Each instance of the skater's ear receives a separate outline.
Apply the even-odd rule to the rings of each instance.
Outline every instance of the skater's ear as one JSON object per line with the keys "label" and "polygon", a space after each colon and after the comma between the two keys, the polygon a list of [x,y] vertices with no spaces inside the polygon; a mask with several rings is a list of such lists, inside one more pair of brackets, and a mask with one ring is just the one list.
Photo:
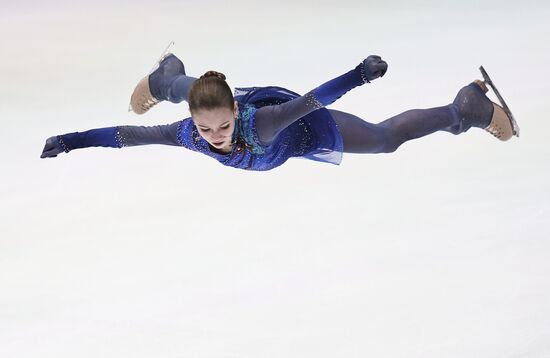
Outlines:
{"label": "skater's ear", "polygon": [[238,102],[236,101],[234,101],[234,117],[236,118],[238,115]]}

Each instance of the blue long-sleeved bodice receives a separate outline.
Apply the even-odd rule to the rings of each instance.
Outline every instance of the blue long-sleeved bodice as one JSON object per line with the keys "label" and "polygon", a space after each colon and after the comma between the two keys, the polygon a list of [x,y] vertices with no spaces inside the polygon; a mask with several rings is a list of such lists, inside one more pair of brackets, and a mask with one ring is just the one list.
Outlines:
{"label": "blue long-sleeved bodice", "polygon": [[[178,140],[184,147],[204,154],[214,158],[224,165],[242,169],[255,170],[268,170],[279,166],[292,157],[304,157],[309,159],[340,164],[343,148],[342,139],[329,112],[323,108],[315,110],[299,119],[281,131],[269,145],[263,144],[257,135],[256,118],[258,110],[253,102],[239,102],[239,110],[233,135],[233,148],[231,152],[226,154],[219,152],[200,136],[191,118],[184,119],[179,126],[177,136]],[[299,97],[299,95],[280,87],[260,87],[262,88],[236,89],[237,94],[246,91],[247,98],[260,98],[265,104],[276,101],[282,103],[290,99]]]}

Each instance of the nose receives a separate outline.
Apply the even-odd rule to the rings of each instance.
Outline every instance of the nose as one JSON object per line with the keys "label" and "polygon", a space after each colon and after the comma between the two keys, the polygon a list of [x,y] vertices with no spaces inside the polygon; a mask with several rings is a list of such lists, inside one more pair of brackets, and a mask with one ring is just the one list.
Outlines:
{"label": "nose", "polygon": [[212,137],[214,140],[218,140],[218,141],[224,138],[224,137],[221,132],[222,131],[215,131],[212,133]]}

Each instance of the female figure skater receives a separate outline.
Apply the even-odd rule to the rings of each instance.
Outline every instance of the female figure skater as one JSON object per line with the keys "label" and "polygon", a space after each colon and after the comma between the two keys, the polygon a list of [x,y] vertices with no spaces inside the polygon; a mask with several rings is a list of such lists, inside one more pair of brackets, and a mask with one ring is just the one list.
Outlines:
{"label": "female figure skater", "polygon": [[302,96],[279,86],[236,88],[233,96],[223,74],[210,70],[198,79],[186,75],[184,65],[174,54],[168,54],[159,61],[157,68],[139,82],[131,97],[131,108],[135,113],[142,114],[161,101],[179,102],[186,100],[192,117],[168,125],[144,126],[116,126],[54,136],[47,139],[41,158],[54,157],[59,153],[94,146],[121,148],[128,146],[151,144],[177,145],[200,152],[214,158],[224,165],[247,170],[269,170],[279,166],[293,156],[340,165],[342,153],[387,153],[395,151],[404,142],[441,130],[456,134],[463,133],[473,126],[484,129],[501,140],[507,140],[516,132],[511,119],[503,109],[485,96],[486,88],[484,82],[477,80],[462,88],[452,103],[444,106],[427,109],[413,109],[397,115],[378,124],[369,123],[352,114],[325,108],[350,90],[383,76],[387,69],[387,63],[378,56],[370,56],[346,73],[315,88]]}

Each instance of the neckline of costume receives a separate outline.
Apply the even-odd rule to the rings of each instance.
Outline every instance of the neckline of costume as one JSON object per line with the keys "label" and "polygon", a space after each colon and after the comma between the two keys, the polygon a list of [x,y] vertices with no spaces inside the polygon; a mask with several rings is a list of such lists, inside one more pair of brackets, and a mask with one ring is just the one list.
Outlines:
{"label": "neckline of costume", "polygon": [[209,143],[208,144],[209,150],[210,152],[221,156],[225,156],[230,155],[234,150],[235,146],[233,143],[232,146],[231,151],[226,153],[225,152],[221,152],[219,151]]}

